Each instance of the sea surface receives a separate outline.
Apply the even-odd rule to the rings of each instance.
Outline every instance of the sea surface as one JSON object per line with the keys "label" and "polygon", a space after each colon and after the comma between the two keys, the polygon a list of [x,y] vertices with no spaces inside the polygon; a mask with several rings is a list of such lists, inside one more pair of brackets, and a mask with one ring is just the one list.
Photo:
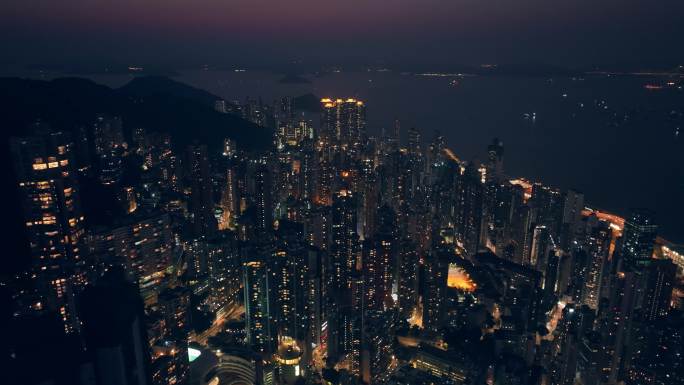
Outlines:
{"label": "sea surface", "polygon": [[[400,119],[403,135],[410,126],[419,128],[424,142],[429,142],[437,130],[445,136],[449,147],[463,160],[485,159],[487,145],[497,136],[505,145],[504,168],[510,177],[523,177],[565,189],[571,188],[584,192],[588,206],[624,215],[632,207],[648,208],[654,211],[664,237],[673,242],[684,243],[684,89],[684,80],[662,76],[594,74],[573,78],[483,76],[431,76],[391,72],[335,72],[320,76],[308,75],[309,83],[281,83],[282,75],[259,71],[188,70],[179,72],[176,79],[211,92],[227,100],[244,101],[247,97],[260,98],[267,104],[280,97],[312,93],[319,97],[354,97],[366,101],[369,134],[379,134],[382,128],[392,128],[395,119]],[[132,75],[93,75],[88,77],[107,86],[118,87],[132,79]],[[43,75],[52,79],[55,74]]]}

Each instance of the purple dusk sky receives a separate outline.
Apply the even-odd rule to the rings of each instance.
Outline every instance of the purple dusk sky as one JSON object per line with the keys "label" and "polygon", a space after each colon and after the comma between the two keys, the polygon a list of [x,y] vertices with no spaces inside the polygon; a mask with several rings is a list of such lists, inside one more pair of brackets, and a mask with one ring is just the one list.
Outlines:
{"label": "purple dusk sky", "polygon": [[522,62],[540,60],[556,64],[573,63],[589,64],[605,61],[647,62],[654,56],[672,63],[682,59],[682,53],[673,45],[684,37],[684,2],[676,0],[647,1],[637,0],[359,0],[333,1],[297,0],[286,1],[260,0],[5,0],[0,5],[0,40],[10,55],[4,61],[66,60],[87,57],[116,57],[126,60],[147,60],[166,55],[171,61],[185,55],[210,60],[230,57],[223,51],[237,48],[255,57],[264,52],[309,57],[322,56],[337,59],[352,56],[386,57],[425,55],[436,61],[471,62],[498,61]]}

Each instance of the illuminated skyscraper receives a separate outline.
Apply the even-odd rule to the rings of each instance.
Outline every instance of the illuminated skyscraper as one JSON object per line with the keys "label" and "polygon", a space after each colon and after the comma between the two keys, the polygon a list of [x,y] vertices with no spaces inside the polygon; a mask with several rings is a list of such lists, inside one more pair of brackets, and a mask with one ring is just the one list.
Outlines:
{"label": "illuminated skyscraper", "polygon": [[349,275],[352,270],[356,268],[358,248],[357,221],[357,214],[356,199],[350,190],[342,189],[335,196],[332,208],[332,230],[331,232],[332,240],[330,252],[330,260],[332,265],[332,269],[330,279],[332,279],[332,287],[337,290],[345,289],[349,287],[348,282]]}
{"label": "illuminated skyscraper", "polygon": [[347,296],[341,298],[343,302],[341,307],[340,316],[340,349],[339,353],[344,353],[349,366],[350,372],[355,375],[359,374],[361,359],[361,351],[362,329],[365,317],[363,292],[364,288],[364,279],[362,274],[357,269],[351,272],[349,280],[350,284],[350,288]]}
{"label": "illuminated skyscraper", "polygon": [[376,242],[372,240],[365,240],[362,245],[362,250],[363,272],[365,289],[364,292],[366,309],[378,311],[382,310],[383,305],[382,296],[382,289],[380,284],[382,267],[380,264],[381,262],[378,256],[378,248],[376,248]]}
{"label": "illuminated skyscraper", "polygon": [[197,238],[189,239],[183,241],[183,249],[185,261],[187,265],[187,269],[186,273],[188,277],[194,280],[207,278],[209,268],[208,263],[207,241],[206,237],[199,237]]}
{"label": "illuminated skyscraper", "polygon": [[279,229],[279,236],[275,251],[268,261],[271,286],[272,303],[271,316],[274,321],[276,334],[280,337],[284,336],[294,339],[298,323],[298,316],[303,317],[296,313],[296,303],[299,296],[303,294],[299,287],[303,282],[302,274],[306,274],[306,271],[298,271],[304,263],[296,263],[304,257],[303,246],[300,242],[301,234],[295,223],[284,221]]}
{"label": "illuminated skyscraper", "polygon": [[584,208],[584,194],[574,190],[568,190],[563,195],[563,211],[560,232],[560,245],[562,249],[569,250],[573,242],[577,236],[577,229],[580,223],[582,216],[582,211]]}
{"label": "illuminated skyscraper", "polygon": [[207,261],[211,292],[208,298],[210,303],[211,310],[215,311],[226,305],[237,298],[240,292],[242,279],[241,278],[242,269],[240,263],[236,234],[231,232],[221,232],[216,238],[212,239],[207,242]]}
{"label": "illuminated skyscraper", "polygon": [[652,215],[649,211],[638,209],[634,209],[626,219],[624,224],[622,244],[622,256],[626,264],[634,266],[646,266],[650,264],[658,227],[654,222]]}
{"label": "illuminated skyscraper", "polygon": [[654,260],[648,268],[646,279],[646,289],[643,306],[643,316],[646,320],[651,321],[667,316],[670,311],[671,298],[677,270],[677,266],[669,260],[665,259]]}
{"label": "illuminated skyscraper", "polygon": [[160,291],[166,270],[172,265],[172,237],[170,216],[165,213],[156,213],[145,215],[136,213],[136,215],[127,217],[121,222],[111,227],[96,231],[89,239],[90,252],[97,257],[102,270],[115,265],[123,266],[130,278],[139,284],[141,294],[146,301],[153,301],[155,297]]}
{"label": "illuminated skyscraper", "polygon": [[379,313],[367,318],[364,333],[364,338],[362,354],[361,376],[365,383],[374,384],[379,384],[384,383],[389,373],[389,366],[391,365],[393,358],[390,324],[389,320],[385,314]]}
{"label": "illuminated skyscraper", "polygon": [[271,192],[272,184],[272,179],[271,174],[266,165],[259,165],[255,173],[254,178],[255,190],[254,203],[256,210],[256,229],[260,235],[266,234],[271,232],[273,227],[273,201]]}
{"label": "illuminated skyscraper", "polygon": [[239,213],[238,208],[237,179],[235,166],[229,165],[226,170],[225,175],[225,183],[222,188],[220,205],[223,210],[221,220],[219,223],[219,229],[222,230],[234,228],[234,224]]}
{"label": "illuminated skyscraper", "polygon": [[409,219],[412,213],[414,198],[416,194],[417,186],[420,176],[415,157],[411,157],[402,153],[397,153],[396,162],[396,169],[397,173],[394,185],[394,195],[392,201],[392,206],[396,215],[396,224],[395,235],[401,234],[403,236],[407,234]]}
{"label": "illuminated skyscraper", "polygon": [[611,236],[611,230],[606,224],[601,224],[592,230],[587,240],[588,256],[588,265],[586,269],[586,276],[582,290],[582,303],[597,311],[600,298],[601,288],[603,280],[603,272],[608,259]]}
{"label": "illuminated skyscraper", "polygon": [[188,336],[191,329],[189,313],[191,290],[185,287],[177,286],[177,287],[165,290],[159,295],[158,304],[158,310],[164,320],[164,329],[158,344],[153,347],[153,380],[155,385],[172,384],[182,384],[187,381],[189,374]]}
{"label": "illuminated skyscraper", "polygon": [[328,144],[340,146],[341,148],[348,149],[358,148],[365,140],[366,133],[365,132],[366,121],[365,114],[365,106],[363,101],[351,98],[347,99],[330,99],[326,98],[321,100],[323,108],[323,113],[321,123],[321,130],[319,134],[319,139]]}
{"label": "illuminated skyscraper", "polygon": [[356,199],[350,190],[342,189],[335,194],[332,209],[332,219],[331,242],[329,262],[329,272],[327,278],[328,301],[327,305],[328,327],[328,356],[336,358],[345,353],[345,336],[349,336],[349,328],[353,319],[348,312],[352,282],[352,274],[356,267],[357,262],[358,244],[356,206]]}
{"label": "illuminated skyscraper", "polygon": [[312,140],[306,140],[302,146],[303,149],[301,153],[300,172],[299,180],[300,184],[299,189],[300,199],[305,200],[312,200],[315,198],[317,189],[316,183],[317,159],[317,154],[314,150]]}
{"label": "illuminated skyscraper", "polygon": [[488,147],[488,155],[486,167],[486,180],[493,182],[501,182],[504,176],[504,170],[503,166],[504,158],[504,149],[503,142],[496,137]]}
{"label": "illuminated skyscraper", "polygon": [[406,318],[410,317],[416,305],[418,296],[418,278],[420,263],[416,243],[406,240],[400,244],[399,257],[400,262],[399,265],[398,291],[399,310]]}
{"label": "illuminated skyscraper", "polygon": [[259,258],[252,258],[243,263],[243,281],[244,289],[245,321],[247,344],[257,352],[266,355],[273,353],[273,345],[274,341],[272,332],[269,285],[269,276],[265,259]]}
{"label": "illuminated skyscraper", "polygon": [[681,384],[684,377],[684,363],[682,359],[684,355],[684,319],[679,315],[672,316],[642,323],[637,331],[638,335],[635,344],[635,353],[630,366],[626,381],[626,385],[661,384]]}
{"label": "illuminated skyscraper", "polygon": [[216,100],[214,104],[214,110],[221,113],[228,113],[226,101],[224,100]]}
{"label": "illuminated skyscraper", "polygon": [[548,253],[552,250],[554,245],[547,227],[542,225],[538,225],[533,229],[532,243],[530,249],[529,262],[529,266],[543,273],[545,271]]}
{"label": "illuminated skyscraper", "polygon": [[415,127],[411,127],[408,131],[408,150],[409,154],[414,155],[421,155],[421,138],[419,130]]}
{"label": "illuminated skyscraper", "polygon": [[323,311],[325,289],[323,279],[323,270],[324,268],[322,254],[319,249],[309,246],[306,251],[307,260],[306,295],[306,309],[308,321],[308,336],[305,342],[307,350],[309,346],[316,347],[321,344],[322,328],[325,321]]}
{"label": "illuminated skyscraper", "polygon": [[426,262],[423,267],[425,280],[423,287],[424,290],[422,298],[423,308],[423,326],[430,330],[438,330],[442,325],[446,312],[446,299],[447,283],[449,266],[454,252],[449,249],[448,245],[441,244],[426,257]]}
{"label": "illuminated skyscraper", "polygon": [[268,127],[268,119],[269,107],[262,102],[261,97],[257,100],[248,98],[245,103],[243,111],[243,117],[248,120],[257,125],[264,127]]}
{"label": "illuminated skyscraper", "polygon": [[227,138],[225,138],[224,141],[223,148],[223,152],[222,154],[227,157],[231,158],[235,155],[237,151],[237,147],[236,143],[233,139]]}
{"label": "illuminated skyscraper", "polygon": [[461,176],[457,179],[456,227],[458,236],[462,240],[466,255],[471,256],[477,252],[481,244],[482,233],[483,203],[483,193],[484,187],[480,179],[479,174],[473,165],[469,165]]}
{"label": "illuminated skyscraper", "polygon": [[64,323],[65,332],[69,333],[78,330],[78,321],[75,313],[74,294],[87,283],[85,273],[87,269],[82,240],[84,233],[83,224],[84,218],[80,205],[79,189],[73,164],[72,143],[68,135],[61,132],[44,132],[39,136],[12,140],[11,146],[24,215],[25,222],[32,258],[32,267],[38,298],[31,306],[36,310],[48,309],[59,313]]}
{"label": "illuminated skyscraper", "polygon": [[125,144],[122,127],[122,122],[120,117],[110,117],[103,115],[99,115],[93,125],[93,137],[95,152],[99,162],[100,181],[104,184],[110,184],[118,182],[123,171],[122,157],[125,149]]}
{"label": "illuminated skyscraper", "polygon": [[332,185],[334,177],[334,168],[331,163],[326,160],[324,160],[314,166],[315,181],[314,185],[315,187],[314,202],[320,205],[330,206],[332,202]]}
{"label": "illuminated skyscraper", "polygon": [[214,235],[217,229],[217,223],[214,213],[214,206],[212,192],[212,188],[207,146],[205,145],[192,145],[187,147],[187,173],[191,190],[191,210],[193,217],[192,221],[195,236],[206,236],[210,237]]}
{"label": "illuminated skyscraper", "polygon": [[398,249],[397,238],[396,217],[393,210],[389,206],[384,206],[380,208],[378,215],[378,230],[375,237],[376,241],[375,245],[378,270],[377,271],[377,299],[380,304],[380,309],[384,310],[392,305],[392,289],[397,273],[397,255]]}
{"label": "illuminated skyscraper", "polygon": [[365,170],[362,181],[363,185],[363,192],[361,204],[362,204],[361,216],[359,219],[362,223],[361,227],[362,227],[363,238],[366,239],[372,237],[376,230],[377,222],[378,201],[379,191],[379,184],[377,181],[375,173],[371,170]]}
{"label": "illuminated skyscraper", "polygon": [[562,221],[563,215],[564,198],[558,189],[543,185],[539,183],[535,183],[532,187],[532,195],[530,201],[530,205],[532,210],[535,215],[535,223],[538,225],[545,225],[555,242],[560,234],[560,225]]}

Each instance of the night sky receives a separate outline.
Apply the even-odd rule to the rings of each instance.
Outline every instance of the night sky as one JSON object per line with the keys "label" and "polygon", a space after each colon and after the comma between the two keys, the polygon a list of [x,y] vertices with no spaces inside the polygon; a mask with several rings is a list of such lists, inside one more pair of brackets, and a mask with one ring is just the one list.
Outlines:
{"label": "night sky", "polygon": [[684,35],[684,2],[677,0],[646,1],[642,0],[367,0],[328,1],[302,0],[279,1],[269,0],[5,0],[0,3],[0,43],[3,48],[0,63],[5,66],[107,63],[163,65],[227,64],[234,63],[273,65],[294,60],[332,64],[363,63],[373,64],[430,65],[497,63],[521,64],[536,63],[567,67],[610,66],[638,66],[665,67],[684,63],[684,51],[681,46]]}

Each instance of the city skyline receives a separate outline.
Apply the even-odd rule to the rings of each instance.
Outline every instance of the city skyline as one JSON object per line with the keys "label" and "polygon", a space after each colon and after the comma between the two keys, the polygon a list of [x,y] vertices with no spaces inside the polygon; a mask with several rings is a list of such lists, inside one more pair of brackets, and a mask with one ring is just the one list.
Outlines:
{"label": "city skyline", "polygon": [[635,0],[594,2],[423,0],[319,2],[312,1],[126,0],[114,4],[81,0],[11,2],[0,4],[0,39],[10,57],[0,59],[0,164],[5,164],[3,262],[0,266],[0,374],[7,385],[684,385],[684,166],[684,56],[675,48],[684,37],[684,5],[671,0],[656,6]]}
{"label": "city skyline", "polygon": [[[658,339],[658,322],[677,322],[682,299],[677,295],[684,258],[681,248],[660,238],[650,210],[634,209],[625,217],[591,209],[583,193],[507,176],[505,143],[495,137],[486,148],[485,162],[461,160],[438,131],[428,141],[418,128],[402,129],[400,121],[377,137],[366,132],[367,102],[358,98],[320,98],[314,111],[306,111],[289,96],[269,105],[251,99],[245,105],[223,100],[204,100],[215,114],[232,115],[273,130],[266,150],[240,150],[240,142],[229,138],[211,146],[192,141],[178,152],[170,134],[126,126],[122,117],[96,113],[90,126],[75,128],[76,139],[38,120],[29,128],[33,136],[11,139],[12,155],[31,253],[31,268],[4,281],[15,290],[13,320],[48,319],[53,312],[60,316],[55,335],[75,342],[64,349],[83,351],[84,359],[64,362],[52,379],[59,382],[81,370],[92,370],[94,383],[181,384],[201,380],[213,384],[237,380],[260,385],[301,383],[378,384],[431,383],[504,383],[509,354],[518,356],[529,369],[515,378],[521,384],[572,384],[576,377],[588,384],[667,382],[683,367],[674,347]],[[91,225],[79,208],[93,197],[89,183],[113,194],[113,220]],[[498,348],[482,343],[471,353],[459,346],[452,333],[481,333],[480,340],[507,344]],[[673,366],[664,369],[635,347],[647,351],[660,349]],[[94,310],[101,300],[108,304],[108,316]],[[635,333],[648,333],[656,340],[640,340]],[[27,360],[31,354],[16,354],[10,360]],[[477,313],[486,315],[480,324],[472,322]],[[531,346],[513,340],[535,338]],[[97,324],[117,333],[109,337]],[[485,360],[477,354],[495,354]],[[9,348],[21,352],[21,344]]]}

